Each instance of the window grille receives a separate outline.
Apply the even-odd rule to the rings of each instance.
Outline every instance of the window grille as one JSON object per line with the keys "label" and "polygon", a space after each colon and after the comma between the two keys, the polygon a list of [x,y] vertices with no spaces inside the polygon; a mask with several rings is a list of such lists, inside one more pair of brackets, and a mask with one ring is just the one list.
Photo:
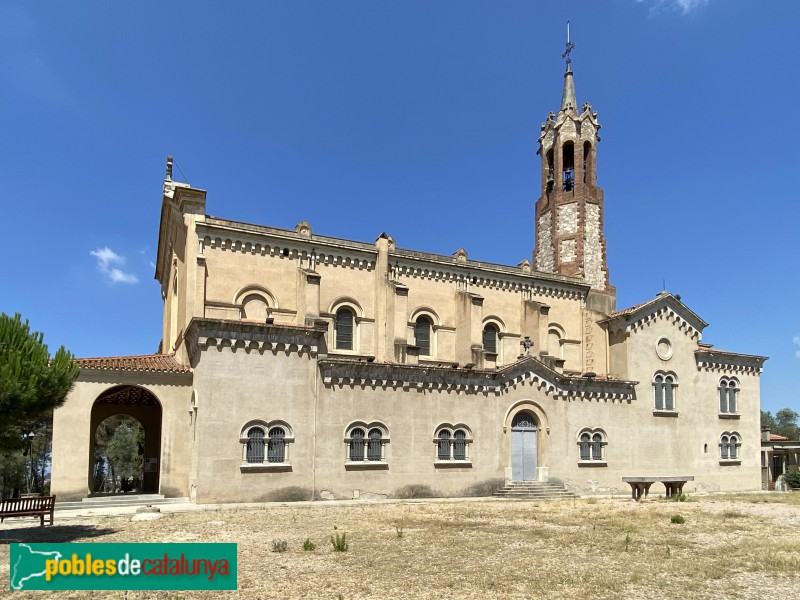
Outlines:
{"label": "window grille", "polygon": [[367,459],[370,461],[380,461],[382,458],[381,442],[382,434],[380,430],[376,428],[369,430],[369,436],[367,454]]}
{"label": "window grille", "polygon": [[463,430],[457,430],[454,435],[453,450],[453,460],[466,460],[466,432]]}
{"label": "window grille", "polygon": [[580,460],[586,461],[590,460],[590,437],[588,433],[583,433],[580,438]]}
{"label": "window grille", "polygon": [[415,324],[415,338],[416,344],[419,348],[419,354],[422,356],[429,356],[431,353],[431,338],[432,322],[429,317],[423,315],[418,318]]}
{"label": "window grille", "polygon": [[445,430],[439,433],[438,449],[437,456],[439,460],[450,460],[450,432]]}
{"label": "window grille", "polygon": [[259,428],[253,428],[248,431],[248,437],[246,453],[246,459],[248,463],[264,463],[264,431]]}
{"label": "window grille", "polygon": [[283,428],[276,427],[269,430],[268,453],[268,462],[273,463],[281,463],[285,462],[285,432]]}
{"label": "window grille", "polygon": [[350,461],[364,461],[364,439],[365,435],[363,429],[357,428],[351,431],[351,436],[349,458]]}
{"label": "window grille", "polygon": [[595,433],[592,438],[592,460],[602,460],[602,437],[599,433]]}
{"label": "window grille", "polygon": [[722,436],[720,448],[721,448],[721,459],[728,459],[729,440],[728,436]]}
{"label": "window grille", "polygon": [[335,320],[336,342],[336,349],[353,350],[354,315],[352,311],[346,308],[341,308],[336,313]]}

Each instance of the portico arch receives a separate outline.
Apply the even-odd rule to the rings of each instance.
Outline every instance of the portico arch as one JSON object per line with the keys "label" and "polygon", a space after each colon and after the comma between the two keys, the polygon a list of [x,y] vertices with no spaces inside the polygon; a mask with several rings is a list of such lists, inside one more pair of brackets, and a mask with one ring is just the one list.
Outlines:
{"label": "portico arch", "polygon": [[95,442],[95,434],[101,422],[110,417],[117,415],[125,415],[138,419],[144,430],[144,469],[141,492],[146,493],[158,493],[160,483],[162,408],[160,401],[153,393],[144,387],[133,385],[119,385],[107,389],[96,398],[92,406],[90,421],[91,440],[89,446],[89,471],[87,475],[88,489],[92,490]]}

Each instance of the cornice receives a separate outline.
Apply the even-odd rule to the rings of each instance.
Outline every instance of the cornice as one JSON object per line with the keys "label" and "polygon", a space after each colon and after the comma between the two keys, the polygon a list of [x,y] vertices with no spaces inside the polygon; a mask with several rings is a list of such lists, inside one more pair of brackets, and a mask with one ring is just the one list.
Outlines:
{"label": "cornice", "polygon": [[233,352],[242,350],[248,353],[255,351],[261,353],[268,351],[316,357],[327,328],[327,322],[319,321],[310,326],[276,323],[270,324],[206,318],[193,318],[188,327],[186,337],[187,348],[190,358],[194,362],[197,353],[215,347],[219,352],[228,349]]}
{"label": "cornice", "polygon": [[727,373],[734,372],[744,374],[759,375],[763,370],[763,364],[769,357],[741,354],[713,349],[707,349],[703,348],[695,351],[695,357],[698,369],[710,372],[723,372]]}
{"label": "cornice", "polygon": [[523,294],[529,297],[536,296],[555,297],[579,300],[585,297],[591,287],[579,279],[564,276],[544,274],[537,272],[530,274],[524,273],[521,268],[474,261],[463,263],[457,263],[450,257],[405,250],[389,253],[390,277],[402,283],[403,278],[419,278],[456,283],[464,292],[476,288],[484,288],[504,290]]}
{"label": "cornice", "polygon": [[520,385],[530,385],[557,399],[578,399],[629,402],[635,399],[635,386],[638,382],[563,376],[532,357],[527,357],[500,370],[455,369],[428,365],[407,365],[383,363],[372,363],[339,358],[320,359],[319,364],[323,383],[326,387],[345,386],[366,386],[384,389],[417,389],[433,391],[454,391],[478,395],[501,395]]}
{"label": "cornice", "polygon": [[205,221],[196,225],[201,254],[208,249],[282,258],[313,260],[315,264],[350,267],[371,270],[375,268],[377,249],[372,245],[316,235],[308,237],[293,231],[207,217]]}
{"label": "cornice", "polygon": [[700,340],[704,329],[708,324],[704,321],[674,296],[668,293],[663,293],[655,299],[616,313],[599,322],[608,326],[609,333],[617,333],[621,331],[634,332],[659,320],[665,320],[671,322],[691,339]]}

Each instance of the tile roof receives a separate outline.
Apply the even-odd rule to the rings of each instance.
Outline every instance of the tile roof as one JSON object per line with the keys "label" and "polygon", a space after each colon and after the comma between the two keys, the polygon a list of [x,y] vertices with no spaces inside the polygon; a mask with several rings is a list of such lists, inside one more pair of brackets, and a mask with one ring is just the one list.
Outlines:
{"label": "tile roof", "polygon": [[772,434],[769,435],[770,441],[788,441],[789,438],[785,436],[770,433]]}
{"label": "tile roof", "polygon": [[647,301],[627,308],[622,310],[616,311],[609,314],[608,318],[610,319],[626,315],[631,314],[644,307],[657,301],[659,297],[655,298]]}
{"label": "tile roof", "polygon": [[174,355],[156,354],[150,355],[107,357],[77,358],[75,361],[81,369],[108,370],[131,371],[160,372],[183,373],[191,373],[191,369],[179,363]]}

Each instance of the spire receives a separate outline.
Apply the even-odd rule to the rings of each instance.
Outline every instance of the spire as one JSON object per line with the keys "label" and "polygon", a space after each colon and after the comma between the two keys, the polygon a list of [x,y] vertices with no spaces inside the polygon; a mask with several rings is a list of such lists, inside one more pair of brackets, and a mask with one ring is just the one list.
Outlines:
{"label": "spire", "polygon": [[575,94],[573,74],[571,67],[571,58],[570,53],[575,48],[575,44],[570,41],[570,22],[567,20],[567,36],[566,49],[561,58],[566,58],[566,71],[564,77],[564,85],[562,95],[561,111],[578,108]]}
{"label": "spire", "polygon": [[577,104],[574,85],[573,73],[571,67],[571,61],[567,59],[566,70],[564,77],[564,85],[562,95],[561,111],[563,111],[576,108]]}

